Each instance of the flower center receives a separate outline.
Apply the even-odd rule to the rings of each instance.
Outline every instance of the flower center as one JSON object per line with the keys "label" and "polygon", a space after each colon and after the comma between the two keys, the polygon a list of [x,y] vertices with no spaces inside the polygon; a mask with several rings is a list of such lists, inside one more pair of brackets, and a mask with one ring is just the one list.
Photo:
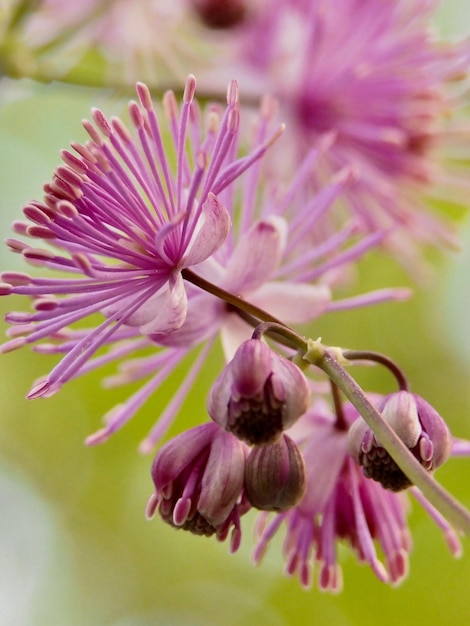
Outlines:
{"label": "flower center", "polygon": [[229,407],[229,429],[236,437],[253,445],[258,445],[272,442],[276,440],[283,431],[283,415],[284,403],[276,400],[270,377],[266,382],[263,391],[249,399],[245,398],[238,400],[232,398]]}

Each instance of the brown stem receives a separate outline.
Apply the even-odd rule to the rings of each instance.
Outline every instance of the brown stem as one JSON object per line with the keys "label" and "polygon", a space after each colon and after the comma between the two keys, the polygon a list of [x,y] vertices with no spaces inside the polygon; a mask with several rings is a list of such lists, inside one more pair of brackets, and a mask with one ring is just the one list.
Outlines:
{"label": "brown stem", "polygon": [[384,366],[393,374],[397,381],[400,390],[405,391],[409,391],[409,384],[401,368],[390,358],[378,352],[361,350],[342,350],[342,356],[349,360],[365,360],[378,363]]}

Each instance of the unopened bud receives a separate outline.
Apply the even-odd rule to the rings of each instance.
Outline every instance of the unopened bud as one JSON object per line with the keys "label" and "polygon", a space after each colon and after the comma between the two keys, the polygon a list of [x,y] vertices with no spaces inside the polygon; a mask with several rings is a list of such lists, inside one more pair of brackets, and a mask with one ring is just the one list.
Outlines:
{"label": "unopened bud", "polygon": [[[385,398],[381,408],[381,415],[426,470],[433,471],[448,459],[451,448],[451,437],[445,422],[433,408],[419,396],[405,391],[400,391]],[[378,441],[373,433],[362,418],[358,418],[350,429],[348,437],[349,452],[363,468],[364,475],[381,483],[384,488],[394,491],[400,491],[412,485],[409,479]]]}
{"label": "unopened bud", "polygon": [[294,424],[299,417],[307,410],[310,392],[307,380],[299,368],[289,360],[279,355],[258,339],[252,339],[243,343],[238,349],[232,361],[226,366],[213,385],[208,400],[208,411],[212,419],[226,430],[231,432],[240,439],[252,445],[274,442],[281,436],[282,432]]}
{"label": "unopened bud", "polygon": [[149,511],[152,515],[157,508],[163,520],[176,528],[181,528],[197,535],[209,536],[215,534],[221,538],[232,525],[237,529],[240,512],[238,503],[242,494],[246,450],[244,444],[228,433],[222,430],[214,423],[200,425],[182,433],[168,442],[158,451],[152,466],[152,477],[155,487],[155,492],[151,498]]}
{"label": "unopened bud", "polygon": [[285,433],[276,443],[253,447],[248,456],[245,467],[245,493],[251,505],[261,510],[274,511],[285,511],[296,505],[304,494],[306,485],[304,459],[298,447]]}

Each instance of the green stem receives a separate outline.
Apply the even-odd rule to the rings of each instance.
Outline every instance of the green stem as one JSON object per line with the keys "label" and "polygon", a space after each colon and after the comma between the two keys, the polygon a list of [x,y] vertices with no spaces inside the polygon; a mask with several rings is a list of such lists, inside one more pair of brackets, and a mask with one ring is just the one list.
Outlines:
{"label": "green stem", "polygon": [[456,500],[440,485],[435,481],[431,474],[425,470],[388,424],[384,421],[381,415],[369,401],[358,384],[340,364],[334,355],[325,348],[324,352],[315,359],[314,364],[322,369],[339,388],[358,411],[376,436],[380,443],[387,451],[400,468],[421,491],[429,501],[449,522],[470,537],[470,512]]}

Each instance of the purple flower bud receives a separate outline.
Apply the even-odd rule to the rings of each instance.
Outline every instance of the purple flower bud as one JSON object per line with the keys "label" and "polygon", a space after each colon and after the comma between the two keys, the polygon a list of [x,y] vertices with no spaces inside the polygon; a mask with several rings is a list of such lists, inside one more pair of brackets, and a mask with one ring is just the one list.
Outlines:
{"label": "purple flower bud", "polygon": [[[433,408],[419,396],[405,391],[399,391],[386,397],[381,406],[382,416],[427,471],[433,471],[448,459],[451,449],[451,437],[445,422]],[[363,468],[364,475],[381,483],[384,488],[394,491],[399,491],[408,488],[412,483],[377,440],[374,434],[362,418],[358,418],[349,430],[348,444],[349,452]]]}
{"label": "purple flower bud", "polygon": [[185,529],[195,534],[209,536],[216,534],[219,539],[224,539],[233,525],[232,542],[238,545],[240,533],[239,517],[250,507],[241,507],[246,450],[244,444],[212,423],[207,423],[184,432],[164,445],[156,455],[151,472],[156,491],[151,497],[147,506],[147,516],[152,517],[158,507],[162,519],[174,527]]}
{"label": "purple flower bud", "polygon": [[299,368],[290,361],[276,353],[260,340],[252,339],[243,343],[238,349],[232,361],[226,366],[213,385],[208,400],[208,411],[213,420],[222,427],[236,435],[240,439],[250,444],[256,445],[275,442],[285,429],[289,428],[307,409],[310,393],[308,382]]}
{"label": "purple flower bud", "polygon": [[275,443],[254,447],[248,456],[245,468],[245,493],[251,504],[258,509],[270,511],[287,511],[298,503],[304,494],[306,486],[304,459],[299,449],[292,439],[286,435],[282,435],[280,439]]}

